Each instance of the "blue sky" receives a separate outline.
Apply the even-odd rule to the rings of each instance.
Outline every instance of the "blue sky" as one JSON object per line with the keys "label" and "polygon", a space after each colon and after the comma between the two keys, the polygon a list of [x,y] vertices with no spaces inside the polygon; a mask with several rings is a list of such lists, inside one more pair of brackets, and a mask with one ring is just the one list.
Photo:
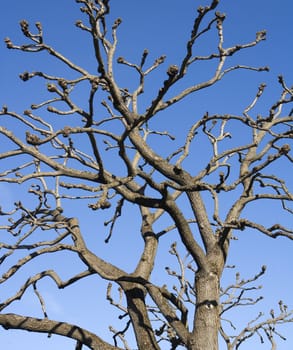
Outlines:
{"label": "blue sky", "polygon": [[[271,69],[269,73],[259,73],[243,71],[233,72],[209,92],[204,90],[188,100],[185,107],[178,105],[172,110],[171,115],[162,114],[162,127],[167,123],[172,133],[178,132],[177,114],[182,116],[178,138],[183,137],[183,131],[191,125],[191,112],[198,116],[208,110],[212,113],[241,113],[244,107],[249,104],[261,82],[266,82],[268,86],[260,107],[264,109],[277,99],[280,89],[276,79],[279,74],[284,75],[289,86],[293,82],[292,17],[293,4],[291,0],[223,0],[219,10],[227,14],[225,25],[225,45],[232,45],[253,40],[256,32],[263,29],[267,29],[267,40],[256,47],[236,55],[232,62],[256,66],[268,65]],[[167,55],[166,63],[161,73],[155,73],[146,90],[146,101],[142,101],[142,108],[164,77],[166,66],[180,62],[184,51],[184,41],[188,36],[196,8],[201,2],[197,0],[150,0],[146,1],[122,0],[118,1],[112,0],[112,11],[111,18],[121,17],[124,21],[119,31],[120,43],[116,54],[130,61],[138,61],[142,52],[146,47],[150,52],[150,61],[163,54]],[[18,0],[5,2],[2,6],[0,17],[0,32],[2,38],[8,36],[16,43],[22,43],[23,39],[18,26],[19,20],[26,19],[32,23],[39,21],[43,24],[46,41],[77,63],[94,72],[95,67],[89,39],[73,25],[76,20],[82,17],[74,0],[60,1]],[[265,301],[255,308],[255,313],[251,312],[252,318],[261,310],[270,310],[272,304],[277,305],[278,299],[284,299],[293,309],[292,296],[292,243],[283,239],[271,240],[251,231],[245,232],[232,246],[231,264],[236,264],[245,277],[250,277],[265,263],[268,267],[268,273],[263,279]],[[100,301],[105,296],[105,283],[90,279],[79,286],[70,288],[62,292],[56,291],[49,282],[43,283],[42,287],[51,309],[51,317],[78,323],[96,332],[100,335],[108,334],[107,328],[114,310],[108,306],[104,307]],[[40,102],[45,94],[45,89],[40,81],[33,84],[25,84],[17,77],[22,71],[43,70],[53,74],[62,74],[63,67],[54,63],[51,58],[41,54],[33,55],[7,50],[3,43],[0,47],[0,68],[1,84],[0,105],[6,104],[19,112],[29,107],[32,102]],[[44,341],[45,336],[27,334],[22,332],[6,332],[0,329],[0,342],[5,345],[5,350],[17,350],[21,342],[22,350],[43,349],[73,349],[74,344],[56,336]],[[109,255],[114,260],[119,258],[118,252],[126,234],[128,239],[129,257],[138,254],[139,241],[134,235],[139,224],[134,221],[130,231],[126,220],[120,233],[114,236],[110,246],[103,246],[104,235],[100,235],[97,243],[96,238],[89,235],[88,240],[99,254]],[[0,200],[16,201],[19,190],[0,184]],[[265,220],[275,217],[275,208],[265,203],[256,213]],[[285,327],[285,332],[289,339],[286,343],[280,340],[278,349],[287,350],[293,347],[292,325]],[[66,276],[67,266],[63,261],[66,257],[61,256],[55,261],[50,261],[51,266],[57,269]],[[193,70],[191,79],[202,79],[209,77],[210,71],[204,66],[198,70]],[[164,247],[160,253],[161,259],[165,259],[170,243],[175,239],[175,234],[163,240]],[[27,295],[20,310],[24,312],[33,308],[33,298]],[[118,75],[121,83],[127,85],[130,78],[135,79],[127,72],[122,70]],[[197,49],[204,54],[214,39],[211,35],[208,40]],[[69,209],[75,213],[83,210],[78,204],[72,203]],[[81,224],[85,231],[91,231],[93,224],[89,225],[86,220]],[[133,262],[127,258],[123,262],[125,268],[131,268]],[[94,221],[98,226],[103,222],[103,218],[95,217]],[[28,276],[34,272],[33,268],[24,272],[24,276]],[[48,262],[41,259],[39,265],[45,267]],[[13,281],[5,291],[15,288]],[[100,319],[95,313],[99,314],[103,313],[103,324]],[[283,168],[284,174],[292,169]],[[250,342],[243,350],[251,348]],[[76,270],[80,267],[76,260]],[[288,178],[292,188],[292,179]],[[94,299],[94,304],[87,303]],[[293,226],[288,220],[287,225]]]}

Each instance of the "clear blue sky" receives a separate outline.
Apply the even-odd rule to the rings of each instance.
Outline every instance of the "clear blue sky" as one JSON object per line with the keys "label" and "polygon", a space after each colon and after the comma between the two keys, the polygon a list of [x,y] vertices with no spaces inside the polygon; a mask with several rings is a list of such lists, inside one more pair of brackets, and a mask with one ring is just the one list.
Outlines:
{"label": "clear blue sky", "polygon": [[[264,105],[276,99],[280,90],[277,80],[279,74],[284,75],[289,86],[293,83],[292,17],[293,5],[292,0],[223,0],[219,9],[228,15],[225,24],[225,44],[229,45],[250,41],[255,38],[255,32],[263,29],[267,29],[267,40],[255,48],[247,50],[234,58],[237,63],[258,66],[268,65],[271,69],[269,73],[240,72],[233,73],[208,94],[204,91],[188,101],[188,106],[182,111],[186,116],[191,109],[199,116],[203,111],[240,113],[253,96],[260,82],[266,82],[269,87],[263,101]],[[180,1],[172,0],[112,0],[112,18],[121,17],[124,21],[119,31],[120,41],[117,54],[131,61],[139,60],[142,50],[148,48],[152,59],[164,54],[168,55],[165,68],[170,64],[177,64],[183,54],[184,39],[188,37],[194,14],[198,5],[207,1],[189,0]],[[89,39],[74,26],[74,22],[82,16],[78,10],[79,6],[72,0],[62,1],[18,0],[3,2],[0,15],[0,28],[1,38],[8,36],[16,43],[24,42],[17,23],[22,19],[26,19],[32,23],[39,21],[43,23],[46,41],[79,64],[94,70]],[[293,290],[292,249],[293,243],[282,239],[276,241],[265,238],[254,232],[248,232],[235,242],[230,262],[237,264],[245,277],[253,275],[261,265],[266,264],[268,268],[267,276],[263,279],[265,302],[256,307],[254,316],[261,310],[268,310],[282,298],[293,308],[292,294]],[[99,336],[106,334],[112,308],[104,308],[98,299],[105,297],[105,287],[93,279],[78,286],[61,292],[55,291],[51,284],[42,286],[51,308],[51,317],[79,324],[96,332]],[[19,80],[18,74],[27,70],[46,70],[50,73],[61,73],[61,68],[44,55],[33,55],[7,50],[3,43],[0,47],[0,69],[1,83],[0,106],[6,104],[19,112],[29,107],[32,102],[41,101],[43,94],[41,90],[32,84],[25,84]],[[45,336],[34,335],[21,332],[7,332],[0,329],[0,343],[7,350],[34,350],[42,347],[42,350],[57,349],[68,350],[74,348],[74,344],[56,336],[44,341]],[[102,254],[106,254],[104,249],[111,249],[112,258],[118,257],[122,234],[115,236],[110,248],[102,246],[104,237],[100,236],[99,245],[95,249]],[[291,339],[286,342],[279,341],[278,350],[288,350],[293,348],[293,323],[285,329],[286,335]],[[0,203],[2,199],[16,201],[17,191],[0,184]],[[265,206],[259,209],[257,215],[274,218],[274,207]],[[50,263],[66,276],[67,267],[61,258]],[[21,311],[25,313],[33,307],[33,296],[24,299]],[[136,245],[140,243],[134,238],[129,247],[130,256],[137,253]],[[168,121],[172,133],[177,132],[174,116],[178,108]],[[119,78],[126,85],[130,76],[122,72]],[[199,77],[207,77],[210,73],[203,70],[196,72]],[[190,125],[190,121],[182,118],[182,130]],[[164,260],[171,237],[161,255]],[[77,204],[72,204],[72,211],[76,212],[80,210]],[[125,268],[132,265],[130,260],[124,259]],[[103,324],[95,313],[103,313]],[[86,230],[91,230],[85,221],[82,226]],[[268,349],[257,344],[254,349]],[[209,43],[204,43],[202,49],[207,50]],[[292,172],[292,169],[283,168],[284,172]],[[72,309],[71,304],[74,299],[76,305]],[[97,223],[103,222],[101,218],[96,218]],[[40,265],[46,266],[46,261],[41,261]],[[90,299],[94,300],[94,304],[87,303]],[[15,290],[13,283],[8,287]],[[150,87],[146,94],[152,94]],[[84,300],[80,300],[79,295],[83,295]],[[242,350],[251,348],[250,344]],[[135,228],[129,234],[135,233]],[[33,271],[27,271],[28,276]]]}

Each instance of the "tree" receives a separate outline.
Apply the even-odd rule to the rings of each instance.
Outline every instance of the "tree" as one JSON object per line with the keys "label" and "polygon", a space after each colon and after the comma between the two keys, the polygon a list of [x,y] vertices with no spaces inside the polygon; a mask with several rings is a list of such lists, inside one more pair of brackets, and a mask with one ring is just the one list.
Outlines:
{"label": "tree", "polygon": [[[85,19],[76,22],[76,26],[91,38],[96,66],[95,73],[78,65],[47,43],[39,21],[33,30],[25,19],[20,22],[21,30],[27,41],[19,46],[6,37],[7,48],[32,53],[48,54],[67,68],[62,76],[41,71],[25,72],[19,76],[25,82],[39,77],[45,83],[49,97],[21,114],[4,105],[0,113],[15,129],[0,127],[4,148],[1,154],[1,182],[28,187],[29,198],[23,194],[10,210],[1,209],[1,217],[10,219],[2,224],[1,263],[6,268],[0,281],[3,286],[10,283],[28,265],[36,263],[45,255],[48,262],[60,253],[69,268],[77,258],[84,267],[64,280],[56,269],[40,270],[20,282],[19,289],[1,301],[0,325],[5,329],[16,329],[64,336],[76,340],[76,349],[129,349],[126,332],[132,327],[138,349],[183,348],[191,350],[218,349],[218,336],[222,337],[227,349],[238,349],[249,337],[258,336],[262,342],[267,340],[275,350],[275,335],[282,337],[276,326],[293,321],[292,313],[283,302],[264,319],[261,315],[232,335],[225,321],[225,314],[239,306],[256,304],[261,298],[246,295],[257,288],[254,283],[265,273],[265,265],[253,278],[242,279],[237,272],[235,280],[227,288],[220,284],[230,251],[231,241],[244,231],[253,230],[272,238],[283,237],[293,240],[293,230],[279,222],[271,224],[251,212],[250,208],[257,208],[266,200],[281,212],[283,218],[292,215],[290,204],[292,197],[287,176],[280,170],[279,163],[292,165],[290,142],[292,138],[292,91],[283,77],[279,77],[281,94],[265,113],[255,115],[254,111],[265,92],[266,84],[261,84],[252,99],[240,114],[206,112],[194,119],[183,140],[178,140],[168,131],[161,131],[160,119],[193,95],[218,83],[229,73],[236,70],[267,71],[267,67],[244,66],[234,62],[234,54],[260,44],[267,36],[262,30],[248,43],[225,46],[223,30],[225,15],[217,10],[220,0],[211,0],[208,5],[198,8],[180,62],[165,67],[166,56],[161,56],[151,62],[149,50],[144,50],[138,62],[133,62],[117,54],[120,18],[111,23],[109,0],[77,0]],[[106,300],[119,310],[126,327],[122,330],[110,329],[114,335],[113,345],[85,328],[51,318],[39,286],[49,277],[59,289],[65,289],[90,277],[100,278],[109,282],[106,292]],[[130,234],[140,235],[142,247],[133,269],[126,270],[121,266],[127,252],[122,246],[118,259],[121,263],[106,260],[96,252],[92,232],[85,232],[79,222],[84,215],[70,209],[77,201],[80,208],[87,207],[96,226],[96,217],[105,217],[105,243],[110,243],[119,228],[120,220],[139,222],[139,230]],[[167,277],[155,284],[151,275],[159,262],[155,259],[164,245],[164,238],[177,234],[169,253],[178,263],[179,271],[166,266],[166,274],[175,280],[173,289]],[[43,317],[6,312],[10,307],[30,292],[34,292],[42,310]],[[213,31],[217,33],[217,43],[208,55],[197,55],[196,44]],[[194,66],[208,62],[210,77],[199,81],[192,74]],[[136,74],[135,83],[131,78],[127,87],[120,84],[121,74],[126,71],[131,77]],[[118,289],[118,302],[113,289],[115,285]],[[183,122],[179,116],[177,129]],[[156,84],[151,80],[156,73]],[[234,323],[229,320],[228,325],[234,327]]]}

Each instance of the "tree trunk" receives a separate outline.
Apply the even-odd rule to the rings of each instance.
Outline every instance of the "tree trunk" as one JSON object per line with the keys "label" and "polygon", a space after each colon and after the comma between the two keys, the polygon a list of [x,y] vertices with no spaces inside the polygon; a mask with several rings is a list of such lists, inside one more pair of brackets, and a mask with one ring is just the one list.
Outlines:
{"label": "tree trunk", "polygon": [[190,338],[189,350],[218,350],[218,334],[220,322],[219,315],[220,310],[219,303],[219,277],[215,272],[209,271],[197,271],[195,282],[195,289],[197,301],[197,305],[195,313],[193,333]]}

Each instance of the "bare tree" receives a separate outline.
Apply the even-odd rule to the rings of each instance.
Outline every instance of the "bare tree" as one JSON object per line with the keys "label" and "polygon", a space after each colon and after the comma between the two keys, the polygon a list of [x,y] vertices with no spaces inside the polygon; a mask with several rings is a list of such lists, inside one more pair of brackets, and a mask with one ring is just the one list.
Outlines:
{"label": "bare tree", "polygon": [[[241,114],[205,114],[195,118],[182,143],[167,131],[161,131],[156,120],[190,95],[214,85],[234,70],[267,71],[268,67],[255,67],[229,63],[232,56],[238,52],[257,45],[267,37],[265,31],[258,32],[252,41],[228,47],[224,45],[223,26],[225,15],[216,11],[220,0],[210,0],[209,5],[198,9],[180,62],[164,69],[165,55],[150,62],[148,49],[143,51],[139,62],[131,62],[126,58],[117,56],[118,30],[122,21],[119,17],[111,24],[109,18],[110,0],[77,0],[85,19],[76,22],[76,26],[91,38],[98,72],[93,73],[75,63],[46,42],[41,23],[37,22],[33,30],[24,19],[19,24],[27,41],[19,46],[6,37],[7,48],[35,54],[43,51],[67,67],[65,76],[55,76],[42,71],[24,72],[19,77],[25,82],[37,77],[46,83],[48,98],[20,114],[3,105],[0,116],[14,122],[15,130],[0,126],[0,133],[5,146],[1,154],[1,183],[21,185],[24,190],[26,183],[31,198],[18,201],[10,210],[2,209],[1,263],[7,267],[0,280],[2,286],[14,279],[25,266],[32,264],[44,255],[50,260],[60,252],[67,252],[65,264],[71,265],[71,259],[79,258],[85,269],[63,280],[57,270],[41,270],[20,282],[19,288],[6,299],[1,298],[0,324],[5,329],[16,329],[64,336],[76,340],[76,350],[85,347],[95,350],[130,349],[127,339],[127,330],[133,329],[138,349],[183,348],[191,350],[218,349],[218,336],[222,337],[229,350],[240,348],[247,338],[254,336],[276,348],[275,336],[282,337],[276,326],[293,321],[292,312],[283,302],[266,317],[262,313],[239,330],[227,314],[234,308],[257,303],[261,297],[250,296],[250,292],[258,289],[255,283],[265,273],[265,266],[252,278],[242,279],[237,272],[234,282],[225,288],[220,282],[226,264],[231,239],[236,239],[238,231],[253,230],[272,238],[285,237],[292,240],[293,230],[279,222],[269,225],[247,215],[247,208],[267,200],[278,204],[281,212],[291,216],[290,202],[293,197],[277,164],[283,162],[292,165],[292,155],[289,144],[292,137],[292,90],[283,77],[279,77],[281,92],[279,97],[264,114],[255,116],[254,110],[266,88],[262,83]],[[50,278],[60,290],[75,284],[91,275],[107,281],[106,300],[121,312],[126,327],[120,330],[110,327],[114,341],[112,345],[98,335],[79,326],[50,318],[45,299],[38,287],[42,279]],[[110,242],[115,232],[119,232],[119,220],[135,213],[135,220],[139,220],[143,248],[133,270],[128,271],[110,261],[103,260],[88,243],[88,234],[80,226],[76,211],[73,216],[69,206],[72,201],[88,208],[94,218],[103,210],[110,215],[105,223],[105,241]],[[178,270],[167,266],[165,277],[174,279],[174,286],[163,279],[160,285],[154,283],[152,277],[159,248],[164,247],[163,239],[171,234],[176,236],[169,252],[178,264]],[[10,306],[29,292],[34,292],[43,314],[43,318],[6,312]],[[217,34],[217,44],[214,51],[205,56],[196,55],[195,44],[212,30]],[[188,74],[194,66],[204,61],[212,62],[214,69],[207,80],[198,81]],[[121,87],[116,76],[121,68],[137,73],[137,86]],[[144,97],[148,80],[159,69],[166,71],[160,87],[152,87],[150,100]],[[77,103],[77,90],[87,94],[83,103]],[[121,260],[125,259],[126,251],[121,247]],[[185,248],[186,255],[179,249],[178,244]],[[118,294],[111,294],[116,286]]]}

